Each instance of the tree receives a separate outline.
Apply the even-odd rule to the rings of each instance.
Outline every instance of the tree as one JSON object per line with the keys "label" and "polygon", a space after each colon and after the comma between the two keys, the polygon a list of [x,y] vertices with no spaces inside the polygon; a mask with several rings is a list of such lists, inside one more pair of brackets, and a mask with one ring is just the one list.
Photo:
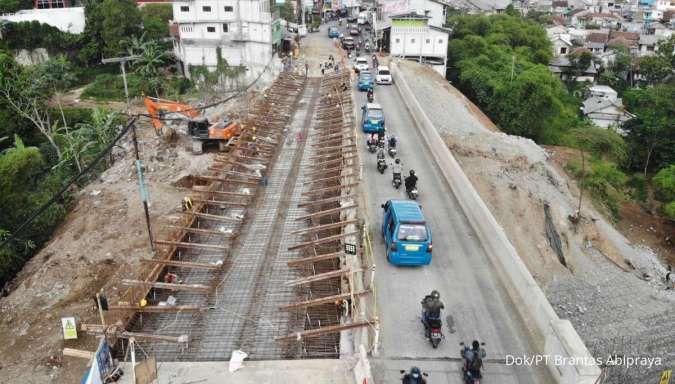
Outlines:
{"label": "tree", "polygon": [[671,118],[675,115],[675,85],[669,84],[662,84],[650,88],[630,90],[625,92],[623,100],[628,110],[637,116],[624,125],[627,135],[632,160],[631,164],[634,168],[641,167],[645,177],[650,169],[658,169],[675,162],[675,119]]}
{"label": "tree", "polygon": [[169,20],[173,20],[173,9],[171,4],[146,4],[141,10],[141,15],[144,33],[149,40],[156,40],[169,37]]}
{"label": "tree", "polygon": [[132,68],[142,79],[145,84],[144,88],[158,96],[164,82],[160,76],[162,67],[167,66],[174,56],[165,49],[156,41],[146,41],[144,33],[140,38],[133,37],[130,41],[128,51],[129,55],[136,55],[140,58],[132,62]]}
{"label": "tree", "polygon": [[98,64],[102,58],[121,54],[124,50],[122,45],[125,40],[134,35],[140,35],[142,23],[140,12],[133,0],[87,0],[83,2],[85,6],[85,29],[82,35],[83,46],[79,54],[80,59],[91,64]]}
{"label": "tree", "polygon": [[0,67],[3,71],[0,75],[0,97],[7,106],[22,118],[31,122],[51,145],[60,161],[62,157],[60,148],[57,142],[57,135],[56,126],[52,124],[48,103],[50,96],[50,91],[45,82],[39,80],[36,68],[21,69],[12,57],[0,52]]}
{"label": "tree", "polygon": [[650,84],[654,84],[660,82],[672,73],[671,63],[665,58],[661,56],[648,56],[640,59],[639,64],[639,72],[644,75],[649,85]]}
{"label": "tree", "polygon": [[288,22],[294,23],[297,22],[293,5],[290,0],[285,0],[283,4],[279,5],[276,5],[277,8],[279,12],[280,17]]}
{"label": "tree", "polygon": [[[37,81],[44,83],[44,86],[49,89],[56,99],[58,108],[60,113],[63,125],[61,128],[65,131],[65,137],[67,140],[67,144],[70,148],[70,153],[73,153],[73,144],[69,130],[69,125],[66,118],[61,101],[61,97],[64,92],[71,87],[76,80],[76,78],[72,72],[72,67],[64,55],[60,55],[55,58],[49,60],[39,65],[36,72],[37,77]],[[72,159],[79,173],[82,169],[78,156],[73,156]]]}
{"label": "tree", "polygon": [[[47,164],[40,152],[36,147],[25,146],[23,142],[19,137],[15,135],[13,147],[0,153],[0,215],[0,236],[6,237],[9,230],[14,230],[26,219],[33,210],[48,201],[59,187],[63,175],[56,173],[50,173],[43,177]],[[22,265],[26,257],[30,256],[33,248],[47,240],[50,234],[66,213],[63,203],[58,202],[53,204],[41,215],[28,226],[19,236],[18,242],[13,242],[0,248],[0,286],[5,281],[9,280]]]}

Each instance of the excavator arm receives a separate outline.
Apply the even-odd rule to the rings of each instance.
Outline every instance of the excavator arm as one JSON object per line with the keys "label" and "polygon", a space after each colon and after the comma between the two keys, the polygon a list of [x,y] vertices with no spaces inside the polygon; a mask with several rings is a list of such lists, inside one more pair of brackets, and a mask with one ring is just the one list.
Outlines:
{"label": "excavator arm", "polygon": [[152,124],[157,134],[159,134],[164,125],[160,118],[160,114],[168,112],[173,113],[178,113],[192,119],[196,118],[200,116],[200,112],[190,105],[184,104],[178,102],[150,97],[145,97],[144,103],[152,120]]}

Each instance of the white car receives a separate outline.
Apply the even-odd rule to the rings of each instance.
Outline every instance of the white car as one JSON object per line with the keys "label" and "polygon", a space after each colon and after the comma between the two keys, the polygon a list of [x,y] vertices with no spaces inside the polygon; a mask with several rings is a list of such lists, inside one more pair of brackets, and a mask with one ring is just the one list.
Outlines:
{"label": "white car", "polygon": [[369,70],[369,66],[368,61],[366,58],[362,57],[358,57],[355,61],[354,66],[355,71],[358,72],[365,71]]}
{"label": "white car", "polygon": [[376,84],[391,84],[393,83],[393,79],[391,75],[391,73],[388,67],[386,66],[378,66],[376,73],[375,80]]}

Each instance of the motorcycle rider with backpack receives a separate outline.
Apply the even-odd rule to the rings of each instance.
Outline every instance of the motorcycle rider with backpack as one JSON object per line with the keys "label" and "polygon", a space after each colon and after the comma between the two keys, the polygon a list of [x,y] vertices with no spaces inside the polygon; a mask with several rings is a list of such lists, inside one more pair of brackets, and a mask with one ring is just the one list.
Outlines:
{"label": "motorcycle rider with backpack", "polygon": [[433,290],[430,294],[425,296],[421,303],[423,308],[422,315],[422,321],[425,327],[425,335],[428,339],[430,330],[429,324],[429,320],[440,320],[441,316],[441,310],[444,309],[444,305],[440,299],[440,295],[437,290]]}
{"label": "motorcycle rider with backpack", "polygon": [[415,171],[411,169],[409,172],[409,176],[405,178],[405,182],[406,192],[410,192],[412,190],[416,188],[416,184],[419,178],[415,175]]}
{"label": "motorcycle rider with backpack", "polygon": [[481,372],[482,364],[482,360],[485,355],[485,351],[481,347],[479,341],[473,340],[471,348],[465,345],[462,351],[462,357],[464,360],[463,370],[465,383],[471,383],[482,378]]}

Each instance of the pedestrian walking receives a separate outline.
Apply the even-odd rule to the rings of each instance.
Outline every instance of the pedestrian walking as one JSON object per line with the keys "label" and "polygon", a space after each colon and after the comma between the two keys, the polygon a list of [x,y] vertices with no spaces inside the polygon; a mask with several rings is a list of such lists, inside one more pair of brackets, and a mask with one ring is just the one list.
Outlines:
{"label": "pedestrian walking", "polygon": [[667,273],[665,277],[666,289],[668,290],[675,289],[675,275],[672,271],[672,266],[669,265],[667,269]]}
{"label": "pedestrian walking", "polygon": [[321,65],[321,74],[323,77],[325,70],[325,69],[323,65]]}
{"label": "pedestrian walking", "polygon": [[308,76],[308,63],[305,63],[305,71],[306,69],[305,75]]}
{"label": "pedestrian walking", "polygon": [[335,68],[335,73],[339,73],[339,64],[336,64],[334,70]]}

